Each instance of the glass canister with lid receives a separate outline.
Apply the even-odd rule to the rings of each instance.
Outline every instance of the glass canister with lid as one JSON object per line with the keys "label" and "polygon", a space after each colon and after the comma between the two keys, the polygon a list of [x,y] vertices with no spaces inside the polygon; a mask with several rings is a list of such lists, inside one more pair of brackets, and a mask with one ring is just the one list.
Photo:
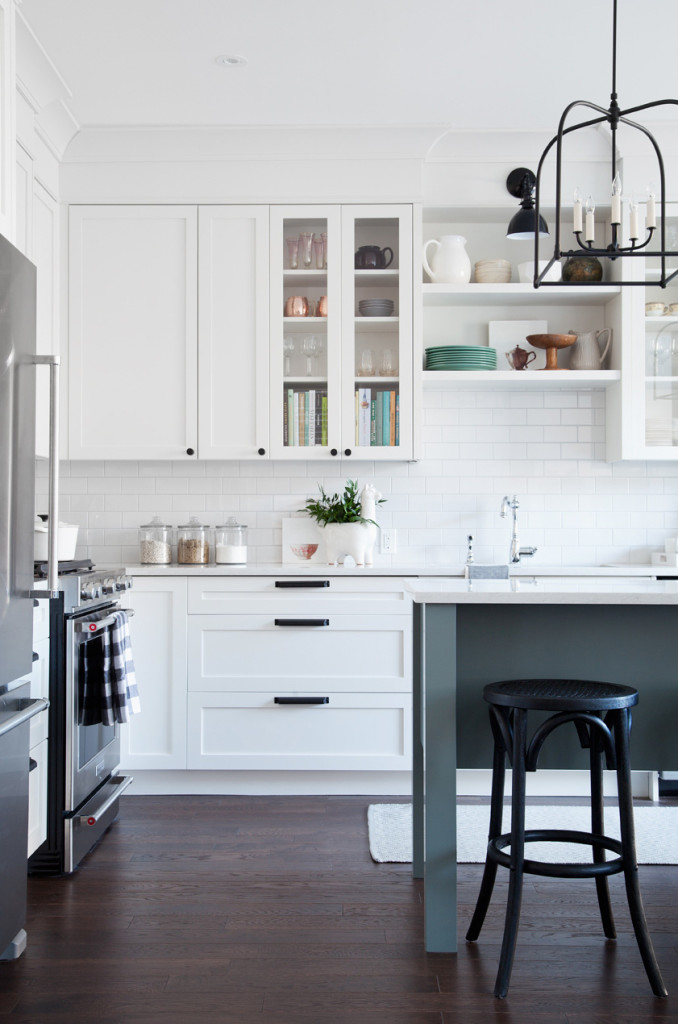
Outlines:
{"label": "glass canister with lid", "polygon": [[197,517],[191,516],[188,523],[177,527],[177,560],[179,564],[208,564],[210,555],[209,534],[210,527],[201,523]]}
{"label": "glass canister with lid", "polygon": [[171,563],[172,557],[172,527],[168,524],[164,524],[157,514],[148,524],[141,525],[139,529],[140,555],[140,564],[147,564],[166,565]]}
{"label": "glass canister with lid", "polygon": [[223,525],[216,527],[215,551],[215,561],[219,564],[226,564],[241,565],[247,563],[247,540],[246,536],[247,526],[238,524],[234,517],[230,517]]}

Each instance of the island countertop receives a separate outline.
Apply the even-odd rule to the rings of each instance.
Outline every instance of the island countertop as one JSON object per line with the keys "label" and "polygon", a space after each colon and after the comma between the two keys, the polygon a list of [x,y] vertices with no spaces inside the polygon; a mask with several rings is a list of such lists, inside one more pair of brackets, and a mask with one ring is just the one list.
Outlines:
{"label": "island countertop", "polygon": [[511,604],[541,604],[642,605],[678,605],[678,581],[638,579],[616,579],[608,577],[584,578],[511,578],[507,580],[481,580],[421,578],[406,581],[406,589],[417,604]]}

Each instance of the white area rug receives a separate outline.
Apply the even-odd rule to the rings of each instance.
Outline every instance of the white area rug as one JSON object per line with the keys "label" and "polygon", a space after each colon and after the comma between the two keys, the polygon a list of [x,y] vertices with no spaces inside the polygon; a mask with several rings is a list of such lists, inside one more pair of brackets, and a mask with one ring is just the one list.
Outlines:
{"label": "white area rug", "polygon": [[[369,848],[372,859],[379,863],[406,863],[412,861],[412,816],[410,804],[373,804],[368,807]],[[637,853],[639,864],[678,864],[678,807],[639,806],[634,809]],[[458,804],[457,813],[458,863],[484,863],[489,822],[489,806]],[[527,805],[525,827],[590,831],[590,810],[586,805],[575,806],[555,805],[547,806]],[[562,863],[590,861],[590,847],[574,844],[529,843],[528,858]],[[605,812],[605,833],[619,839],[619,819],[616,807],[608,807]],[[508,812],[505,808],[502,832],[510,831]]]}

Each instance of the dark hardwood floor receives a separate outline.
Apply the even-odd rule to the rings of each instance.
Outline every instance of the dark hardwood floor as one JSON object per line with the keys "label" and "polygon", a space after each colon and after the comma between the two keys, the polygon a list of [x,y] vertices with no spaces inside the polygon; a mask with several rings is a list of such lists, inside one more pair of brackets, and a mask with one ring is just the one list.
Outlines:
{"label": "dark hardwood floor", "polygon": [[503,926],[504,871],[479,943],[465,944],[463,937],[478,890],[480,866],[460,867],[460,946],[458,955],[428,955],[423,951],[421,885],[410,878],[410,865],[376,865],[368,856],[365,797],[124,797],[120,818],[72,878],[29,878],[28,949],[17,962],[0,964],[0,1019],[19,1024],[340,1024],[643,1024],[678,1021],[678,867],[641,867],[641,884],[657,954],[671,994],[667,1001],[653,998],[633,939],[620,875],[610,879],[619,939],[608,943],[602,936],[592,882],[527,878],[517,956],[508,999],[499,1002],[491,996]]}

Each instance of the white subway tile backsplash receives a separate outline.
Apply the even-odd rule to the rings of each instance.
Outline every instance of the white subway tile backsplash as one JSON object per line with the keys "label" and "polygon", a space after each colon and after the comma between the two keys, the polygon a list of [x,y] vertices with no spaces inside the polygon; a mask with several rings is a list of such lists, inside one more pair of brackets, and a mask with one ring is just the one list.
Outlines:
{"label": "white subway tile backsplash", "polygon": [[[425,391],[423,398],[423,457],[418,463],[354,462],[348,459],[326,461],[220,461],[66,462],[61,465],[61,512],[81,527],[77,554],[104,563],[134,564],[138,557],[138,527],[155,514],[175,526],[194,515],[213,526],[232,514],[248,526],[249,562],[279,561],[282,518],[296,513],[322,484],[330,493],[341,489],[347,478],[373,482],[388,501],[376,513],[380,522],[398,530],[397,564],[420,567],[446,565],[458,570],[465,560],[467,534],[474,533],[476,560],[504,560],[507,555],[511,523],[498,517],[502,495],[519,495],[520,542],[540,547],[532,565],[593,565],[608,562],[648,563],[652,550],[663,549],[665,537],[678,535],[678,463],[608,463],[604,461],[605,400],[603,392],[527,391]],[[43,512],[47,494],[46,463],[36,463],[36,507]]]}

